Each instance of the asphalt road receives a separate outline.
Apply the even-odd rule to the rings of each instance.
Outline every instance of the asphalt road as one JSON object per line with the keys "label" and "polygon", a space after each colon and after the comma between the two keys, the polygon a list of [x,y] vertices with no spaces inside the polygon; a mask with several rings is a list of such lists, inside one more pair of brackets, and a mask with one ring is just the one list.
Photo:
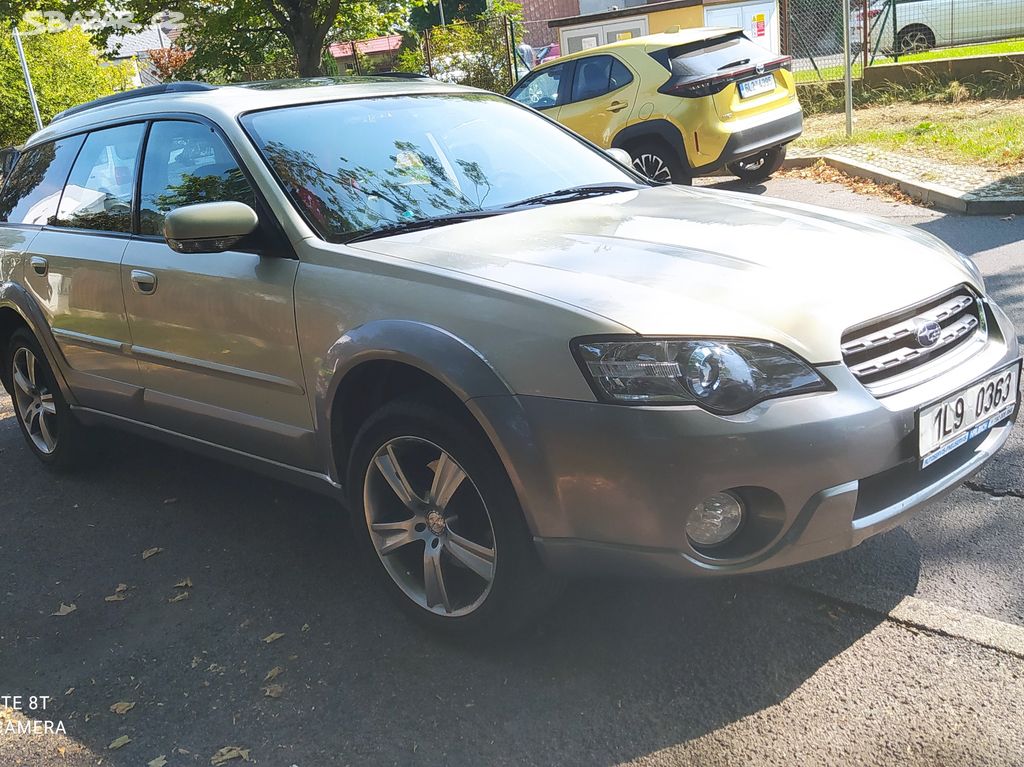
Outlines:
{"label": "asphalt road", "polygon": [[[21,695],[20,711],[0,708],[0,765],[162,765],[208,765],[218,748],[239,746],[255,764],[308,767],[375,764],[740,765],[744,764],[1021,765],[1024,761],[1024,442],[1020,429],[996,462],[974,481],[906,525],[843,555],[783,573],[713,582],[588,582],[574,585],[539,627],[511,643],[471,647],[450,646],[407,624],[382,598],[354,551],[342,514],[325,499],[270,480],[124,435],[103,438],[92,472],[58,479],[41,469],[24,448],[6,397],[0,416],[0,625],[0,695]],[[874,213],[923,227],[972,255],[987,275],[990,289],[1024,329],[1024,219],[962,218],[862,197],[839,187],[782,179],[757,192]],[[15,734],[26,719],[50,720],[63,733]],[[280,697],[266,696],[264,677],[277,666]],[[51,696],[45,711],[27,711],[32,696]],[[109,710],[118,701],[135,705],[123,715]],[[53,616],[61,604],[77,606],[69,615]],[[105,601],[123,583],[123,601]],[[123,736],[131,740],[113,751],[108,746]]]}

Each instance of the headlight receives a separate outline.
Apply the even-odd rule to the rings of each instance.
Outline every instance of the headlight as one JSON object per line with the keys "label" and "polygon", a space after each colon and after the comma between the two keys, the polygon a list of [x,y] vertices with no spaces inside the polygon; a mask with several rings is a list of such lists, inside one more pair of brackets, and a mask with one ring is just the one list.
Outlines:
{"label": "headlight", "polygon": [[955,252],[970,273],[977,281],[983,290],[985,289],[985,284],[983,276],[978,266],[966,255],[958,251]]}
{"label": "headlight", "polygon": [[718,414],[731,414],[743,411],[762,401],[780,396],[825,390],[831,388],[808,363],[784,348],[766,341],[738,340],[649,338],[601,339],[579,339],[573,343],[574,353],[598,398],[607,402],[642,405],[696,404]]}

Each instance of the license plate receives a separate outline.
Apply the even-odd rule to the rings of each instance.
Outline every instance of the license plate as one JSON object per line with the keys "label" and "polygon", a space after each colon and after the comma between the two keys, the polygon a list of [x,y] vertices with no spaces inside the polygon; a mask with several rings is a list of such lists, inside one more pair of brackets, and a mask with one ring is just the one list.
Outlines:
{"label": "license plate", "polygon": [[747,98],[773,91],[776,85],[774,75],[768,74],[757,78],[740,82],[739,87],[740,97]]}
{"label": "license plate", "polygon": [[1020,361],[998,372],[984,378],[956,393],[921,409],[918,414],[920,467],[925,468],[977,436],[987,431],[1014,413],[1019,394]]}

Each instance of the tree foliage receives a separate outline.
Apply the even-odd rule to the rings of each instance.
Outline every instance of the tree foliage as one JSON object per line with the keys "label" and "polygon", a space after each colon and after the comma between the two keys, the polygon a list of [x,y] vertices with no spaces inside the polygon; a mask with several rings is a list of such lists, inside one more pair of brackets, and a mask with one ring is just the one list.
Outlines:
{"label": "tree foliage", "polygon": [[[105,62],[98,56],[88,35],[78,28],[55,34],[42,34],[24,37],[23,44],[44,125],[57,113],[68,108],[127,87],[132,74],[130,65]],[[9,24],[0,24],[0,145],[23,143],[36,128]]]}

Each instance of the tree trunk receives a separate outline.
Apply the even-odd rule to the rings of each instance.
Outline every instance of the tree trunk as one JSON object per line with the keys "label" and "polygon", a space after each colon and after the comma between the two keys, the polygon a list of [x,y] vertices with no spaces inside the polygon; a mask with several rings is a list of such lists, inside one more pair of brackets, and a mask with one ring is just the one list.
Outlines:
{"label": "tree trunk", "polygon": [[297,35],[293,44],[295,51],[299,77],[317,77],[323,75],[322,62],[322,50],[324,39],[313,40],[304,35]]}

